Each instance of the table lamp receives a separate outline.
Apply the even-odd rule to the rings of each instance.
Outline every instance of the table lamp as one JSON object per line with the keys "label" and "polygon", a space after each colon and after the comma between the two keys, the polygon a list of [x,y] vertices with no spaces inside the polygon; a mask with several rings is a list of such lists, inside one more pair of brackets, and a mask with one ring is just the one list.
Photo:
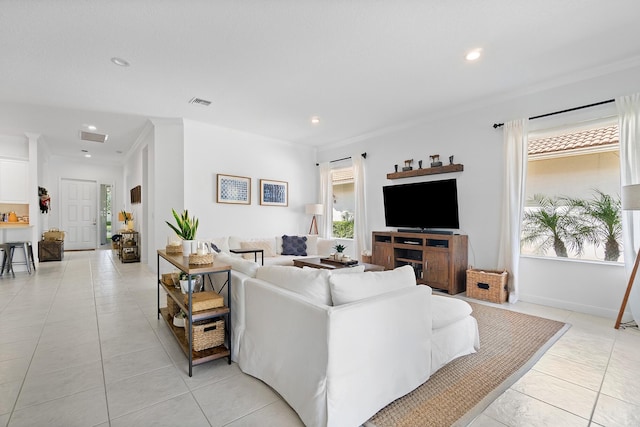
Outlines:
{"label": "table lamp", "polygon": [[[623,186],[622,191],[622,210],[640,210],[640,184],[634,184],[632,185]],[[639,265],[640,261],[640,250],[636,256],[635,263],[631,273],[625,294],[623,300],[615,325],[615,329],[619,329],[624,312]],[[633,248],[632,242],[625,242],[629,248]]]}
{"label": "table lamp", "polygon": [[323,204],[307,204],[305,207],[306,214],[313,216],[310,227],[309,234],[318,234],[316,215],[323,215]]}

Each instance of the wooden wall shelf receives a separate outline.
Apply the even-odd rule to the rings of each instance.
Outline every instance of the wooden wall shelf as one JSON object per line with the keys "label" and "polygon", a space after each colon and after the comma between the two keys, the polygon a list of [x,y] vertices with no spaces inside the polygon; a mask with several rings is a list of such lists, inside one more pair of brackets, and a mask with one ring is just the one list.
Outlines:
{"label": "wooden wall shelf", "polygon": [[426,168],[420,169],[416,169],[409,171],[403,171],[391,173],[387,173],[387,179],[395,179],[412,177],[428,175],[445,173],[460,172],[464,170],[463,164],[452,164],[450,165],[446,165],[439,167]]}

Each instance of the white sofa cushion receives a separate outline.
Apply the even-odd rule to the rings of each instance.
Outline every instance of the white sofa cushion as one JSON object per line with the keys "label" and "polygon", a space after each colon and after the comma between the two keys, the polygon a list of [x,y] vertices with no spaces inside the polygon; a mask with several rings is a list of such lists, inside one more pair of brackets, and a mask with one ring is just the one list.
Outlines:
{"label": "white sofa cushion", "polygon": [[221,252],[215,255],[215,259],[222,262],[230,265],[232,270],[238,271],[250,277],[256,277],[256,272],[260,265],[254,261],[246,260],[240,257],[235,257],[228,254],[224,252]]}
{"label": "white sofa cushion", "polygon": [[376,272],[365,272],[358,274],[333,274],[329,276],[331,298],[334,306],[341,305],[391,291],[406,287],[415,286],[416,282],[414,271],[411,266],[406,265],[392,270]]}
{"label": "white sofa cushion", "polygon": [[472,307],[466,302],[462,300],[450,297],[438,295],[432,295],[432,326],[434,330],[441,328],[454,323],[468,316],[472,313]]}
{"label": "white sofa cushion", "polygon": [[255,277],[259,279],[301,295],[317,304],[327,305],[331,305],[331,297],[328,280],[329,274],[327,270],[319,269],[310,269],[308,270],[289,266],[271,265],[258,268]]}

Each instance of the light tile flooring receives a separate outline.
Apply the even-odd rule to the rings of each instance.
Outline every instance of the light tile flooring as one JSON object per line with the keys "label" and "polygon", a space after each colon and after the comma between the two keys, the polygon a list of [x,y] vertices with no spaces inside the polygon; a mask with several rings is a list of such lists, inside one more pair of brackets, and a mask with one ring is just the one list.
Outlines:
{"label": "light tile flooring", "polygon": [[[235,363],[230,365],[223,359],[194,367],[193,378],[187,375],[187,361],[163,321],[156,319],[156,276],[141,263],[121,264],[110,249],[86,252],[66,252],[64,261],[40,263],[36,273],[17,272],[15,277],[0,277],[0,426],[251,426],[300,426],[300,419],[275,392],[259,381],[242,373]],[[568,322],[574,325],[524,377],[497,399],[473,423],[474,427],[497,426],[640,426],[640,333],[636,329],[614,330],[612,320],[520,302],[509,309]]]}

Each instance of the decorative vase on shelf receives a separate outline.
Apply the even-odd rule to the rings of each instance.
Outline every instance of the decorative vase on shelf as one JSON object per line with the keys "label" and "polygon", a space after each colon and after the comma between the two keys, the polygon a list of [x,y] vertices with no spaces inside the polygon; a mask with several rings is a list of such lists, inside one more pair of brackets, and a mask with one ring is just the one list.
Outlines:
{"label": "decorative vase on shelf", "polygon": [[128,220],[127,223],[127,229],[129,230],[133,230],[134,228],[134,224],[133,220]]}

